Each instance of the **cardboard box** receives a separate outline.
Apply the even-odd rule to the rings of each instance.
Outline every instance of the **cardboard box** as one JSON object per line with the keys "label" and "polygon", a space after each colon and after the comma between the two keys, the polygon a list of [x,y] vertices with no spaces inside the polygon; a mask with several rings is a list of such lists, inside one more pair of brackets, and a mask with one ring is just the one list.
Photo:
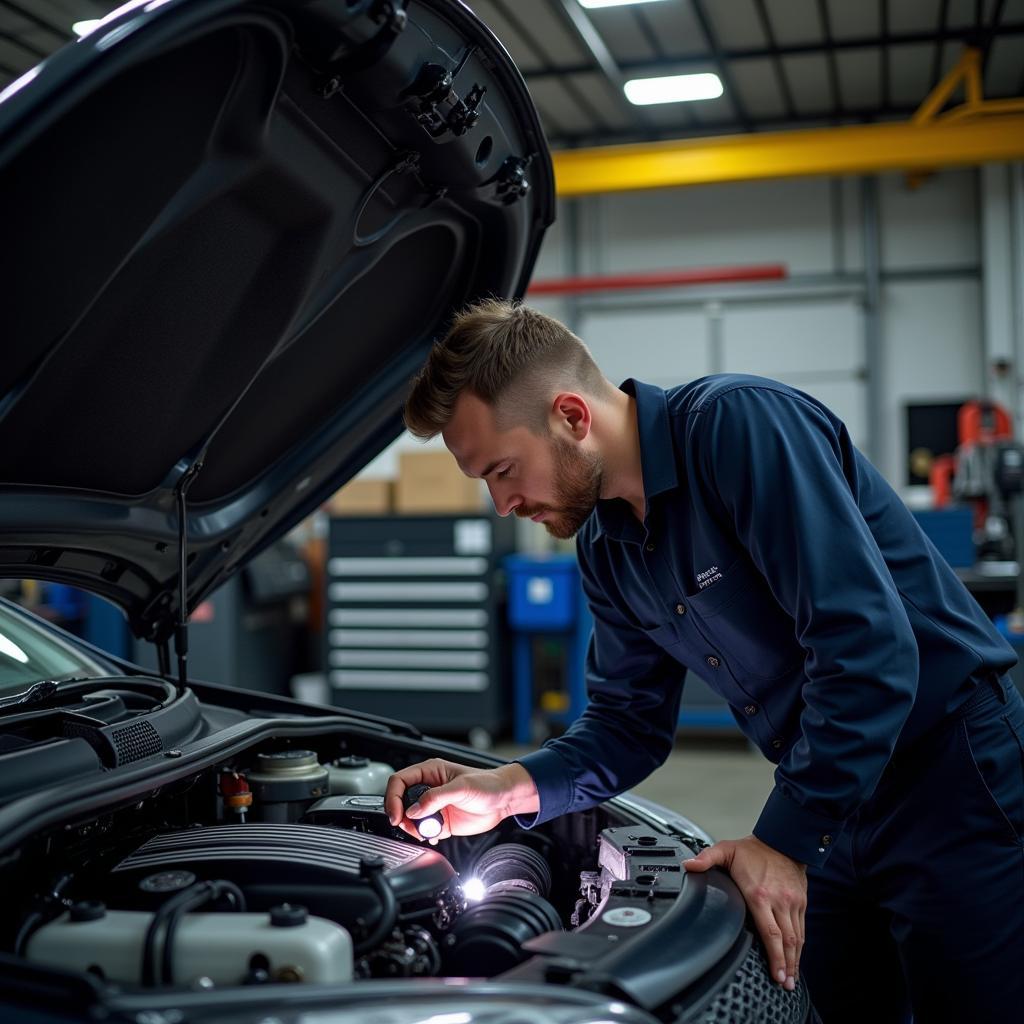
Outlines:
{"label": "cardboard box", "polygon": [[357,515],[385,515],[393,512],[393,499],[394,485],[391,479],[362,478],[351,481],[333,495],[326,504],[329,514],[334,516]]}
{"label": "cardboard box", "polygon": [[454,458],[446,449],[420,452],[399,452],[399,474],[396,487],[395,508],[396,512],[413,514],[476,513],[485,508],[481,482],[463,475]]}

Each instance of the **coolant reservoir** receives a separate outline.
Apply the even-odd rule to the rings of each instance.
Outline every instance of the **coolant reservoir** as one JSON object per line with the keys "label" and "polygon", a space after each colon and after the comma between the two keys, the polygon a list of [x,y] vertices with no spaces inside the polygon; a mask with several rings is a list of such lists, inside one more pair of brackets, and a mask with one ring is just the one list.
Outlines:
{"label": "coolant reservoir", "polygon": [[[243,982],[255,964],[266,970],[270,980],[331,984],[352,981],[353,971],[352,940],[347,930],[326,919],[308,916],[302,908],[283,906],[266,913],[192,913],[181,918],[173,939],[173,984],[187,987],[204,977],[219,985],[237,985]],[[80,904],[34,933],[26,948],[27,959],[67,970],[89,971],[123,984],[141,985],[144,940],[153,915],[142,911],[106,910],[101,903]],[[164,929],[160,928],[155,945],[156,979],[161,979]]]}
{"label": "coolant reservoir", "polygon": [[394,768],[386,763],[371,761],[367,758],[358,756],[348,756],[340,758],[328,765],[330,795],[366,794],[381,795],[385,792],[388,779],[394,772]]}

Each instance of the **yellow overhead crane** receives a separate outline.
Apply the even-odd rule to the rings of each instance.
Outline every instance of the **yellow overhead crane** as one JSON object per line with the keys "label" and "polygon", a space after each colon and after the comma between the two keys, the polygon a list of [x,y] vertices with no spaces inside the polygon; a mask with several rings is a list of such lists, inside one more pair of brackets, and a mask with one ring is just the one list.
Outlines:
{"label": "yellow overhead crane", "polygon": [[[1024,99],[985,100],[982,95],[980,50],[967,48],[956,65],[932,91],[910,121],[709,138],[699,138],[657,143],[557,151],[552,154],[557,194],[565,198],[597,193],[798,176],[864,174],[891,171],[925,174],[938,168],[1024,159]],[[966,98],[964,104],[940,113],[962,81]]]}

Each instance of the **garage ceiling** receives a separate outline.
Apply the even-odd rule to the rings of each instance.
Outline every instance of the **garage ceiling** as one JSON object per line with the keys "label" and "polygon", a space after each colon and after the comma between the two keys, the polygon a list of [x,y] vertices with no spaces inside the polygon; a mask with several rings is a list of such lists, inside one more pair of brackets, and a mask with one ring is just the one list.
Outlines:
{"label": "garage ceiling", "polygon": [[[469,4],[504,43],[526,77],[553,146],[591,145],[775,129],[787,125],[823,125],[880,120],[910,115],[969,42],[986,48],[985,97],[1024,96],[1024,0],[663,0],[626,7],[585,10],[574,0],[481,0]],[[72,23],[104,15],[117,4],[95,0],[0,0],[0,87],[73,38]],[[725,94],[714,100],[643,107],[629,105],[620,88],[626,79],[714,71],[722,80]]]}

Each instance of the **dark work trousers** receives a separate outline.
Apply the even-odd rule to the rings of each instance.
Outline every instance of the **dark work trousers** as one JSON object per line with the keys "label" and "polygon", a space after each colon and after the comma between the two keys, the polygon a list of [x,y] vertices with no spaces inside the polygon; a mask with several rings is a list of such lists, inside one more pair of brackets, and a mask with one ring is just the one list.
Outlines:
{"label": "dark work trousers", "polygon": [[984,681],[959,711],[887,766],[875,793],[846,825],[823,868],[808,868],[808,907],[801,970],[823,1024],[890,1022],[992,1024],[1024,1020],[1024,702],[1010,680]]}

